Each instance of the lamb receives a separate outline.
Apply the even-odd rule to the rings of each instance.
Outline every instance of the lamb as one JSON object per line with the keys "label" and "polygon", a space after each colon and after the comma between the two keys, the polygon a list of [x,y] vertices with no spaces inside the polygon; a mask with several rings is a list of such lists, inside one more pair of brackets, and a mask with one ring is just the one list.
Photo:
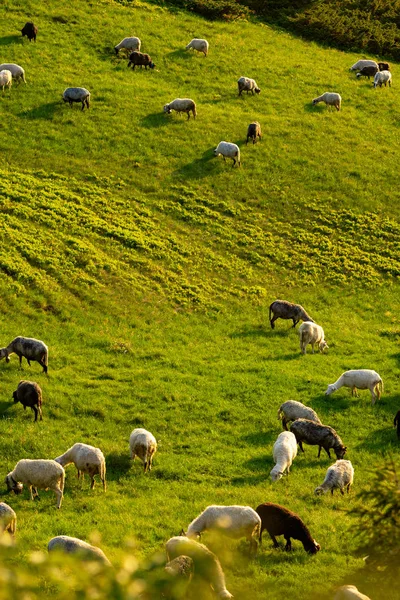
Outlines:
{"label": "lamb", "polygon": [[314,355],[314,345],[317,344],[319,349],[320,353],[329,348],[327,343],[324,338],[324,332],[323,328],[319,325],[315,323],[311,322],[304,322],[299,326],[299,331],[300,349],[302,354],[306,354],[306,348],[309,343],[312,347],[312,352]]}
{"label": "lamb", "polygon": [[321,424],[321,422],[316,412],[312,408],[308,407],[297,401],[291,400],[285,402],[279,407],[278,412],[278,420],[282,420],[282,425],[287,432],[287,423],[301,418],[305,419]]}
{"label": "lamb", "polygon": [[22,402],[21,403],[26,411],[26,406],[31,407],[35,415],[34,421],[36,422],[39,414],[40,416],[40,420],[42,420],[42,391],[40,387],[36,382],[21,380],[18,385],[17,390],[13,392],[13,397],[14,403]]}
{"label": "lamb", "polygon": [[295,435],[289,431],[285,431],[280,433],[273,447],[273,458],[276,463],[270,473],[271,478],[273,482],[279,480],[283,475],[286,470],[288,475],[293,461],[293,460],[297,455],[297,443]]}
{"label": "lamb", "polygon": [[177,536],[169,539],[166,545],[166,549],[168,561],[171,561],[177,557],[182,555],[187,556],[193,560],[195,572],[208,581],[219,598],[224,598],[228,599],[233,597],[226,587],[224,574],[219,561],[215,554],[210,551],[207,547],[194,540],[188,538],[184,536]]}
{"label": "lamb", "polygon": [[356,77],[359,78],[362,76],[367,77],[368,77],[369,80],[371,76],[375,76],[379,69],[378,70],[376,66],[367,66],[362,69],[357,73]]}
{"label": "lamb", "polygon": [[193,49],[204,54],[205,58],[208,54],[209,44],[207,40],[194,38],[189,43],[186,47],[186,50]]}
{"label": "lamb", "polygon": [[394,427],[398,426],[397,427],[397,437],[400,441],[400,409],[396,414],[396,415],[394,419]]}
{"label": "lamb", "polygon": [[12,73],[12,77],[16,84],[17,83],[21,83],[21,79],[26,84],[25,73],[24,69],[20,66],[16,64],[12,63],[2,63],[4,64],[0,64],[0,71],[4,70],[8,70]]}
{"label": "lamb", "polygon": [[315,495],[322,495],[330,490],[332,495],[336,488],[340,489],[341,494],[344,495],[344,489],[346,488],[348,493],[353,482],[354,474],[354,469],[351,462],[348,460],[337,460],[335,464],[328,468],[325,478],[323,483],[315,489]]}
{"label": "lamb", "polygon": [[247,131],[246,146],[248,143],[249,138],[253,140],[253,146],[256,142],[258,137],[262,139],[261,131],[261,127],[258,121],[250,123]]}
{"label": "lamb", "polygon": [[4,532],[9,531],[10,535],[15,536],[16,531],[17,519],[15,511],[7,504],[3,502],[0,502],[0,536]]}
{"label": "lamb", "polygon": [[392,76],[390,71],[384,70],[376,73],[373,85],[374,89],[379,85],[381,88],[383,83],[384,84],[386,88],[388,82],[390,88],[392,84]]}
{"label": "lamb", "polygon": [[385,62],[380,62],[378,63],[379,71],[381,71],[385,70],[390,71],[390,67],[389,63]]}
{"label": "lamb", "polygon": [[4,94],[4,88],[7,87],[10,89],[12,85],[12,73],[8,70],[5,69],[0,71],[0,86]]}
{"label": "lamb", "polygon": [[298,419],[291,424],[290,431],[294,434],[302,452],[304,452],[302,441],[310,445],[319,445],[318,458],[320,457],[321,449],[323,447],[331,459],[330,451],[331,447],[334,451],[337,459],[342,459],[347,450],[341,439],[333,428],[305,419]]}
{"label": "lamb", "polygon": [[329,108],[334,107],[340,112],[342,98],[341,98],[340,94],[331,92],[326,92],[318,97],[314,98],[312,102],[313,106],[320,102],[324,102]]}
{"label": "lamb", "polygon": [[94,477],[98,474],[103,484],[103,490],[106,491],[106,466],[104,456],[100,449],[83,443],[76,443],[64,453],[54,460],[63,467],[74,464],[77,469],[77,473],[78,481],[81,477],[83,482],[85,472],[89,475],[91,480],[91,489],[93,489],[95,485]]}
{"label": "lamb", "polygon": [[32,338],[18,336],[12,340],[12,342],[5,348],[0,348],[0,360],[6,357],[6,363],[10,362],[9,354],[15,353],[19,358],[20,368],[22,365],[22,357],[25,357],[30,367],[31,365],[31,360],[39,363],[43,368],[43,372],[47,374],[48,370],[48,348],[43,341]]}
{"label": "lamb", "polygon": [[35,26],[33,22],[27,22],[24,26],[21,31],[22,35],[23,38],[25,36],[29,39],[30,43],[33,39],[36,43],[36,39],[38,30],[37,26]]}
{"label": "lamb", "polygon": [[188,116],[188,120],[190,117],[190,112],[192,112],[194,119],[197,114],[195,101],[187,98],[182,99],[178,98],[167,104],[163,106],[164,113],[170,114],[173,110],[179,113],[186,112]]}
{"label": "lamb", "polygon": [[136,65],[141,67],[145,66],[146,71],[148,65],[150,69],[155,69],[155,65],[152,61],[151,57],[147,54],[142,53],[137,51],[135,51],[130,54],[129,59],[128,65],[128,69],[131,65],[134,71]]}
{"label": "lamb", "polygon": [[132,431],[129,442],[131,457],[133,461],[137,455],[142,460],[144,467],[144,472],[150,471],[152,467],[152,463],[153,457],[157,449],[157,442],[154,436],[148,431],[142,428],[137,428]]}
{"label": "lamb", "polygon": [[361,369],[359,370],[350,370],[343,373],[335,383],[329,385],[324,395],[329,395],[336,391],[343,386],[352,388],[352,395],[357,396],[356,389],[370,389],[372,405],[376,403],[376,398],[380,399],[383,391],[383,382],[380,376],[376,371],[367,369]]}
{"label": "lamb", "polygon": [[[277,300],[270,304],[269,311],[269,318],[272,330],[275,328],[274,322],[279,318],[286,319],[292,319],[294,328],[300,320],[314,322],[301,305],[296,304],[283,300]],[[271,319],[271,314],[274,316]]]}
{"label": "lamb", "polygon": [[240,97],[243,91],[249,92],[250,90],[253,96],[255,92],[256,94],[260,94],[261,91],[254,79],[249,78],[245,77],[241,76],[243,77],[240,77],[237,83],[238,83],[238,88],[239,94],[238,94]]}
{"label": "lamb", "polygon": [[353,585],[344,585],[337,589],[337,591],[335,595],[334,600],[370,600],[370,598],[364,594],[363,594]]}
{"label": "lamb", "polygon": [[24,484],[28,485],[32,500],[38,495],[37,488],[46,490],[50,489],[55,492],[57,499],[57,508],[61,508],[65,479],[65,473],[63,467],[54,460],[44,460],[39,459],[35,460],[27,459],[23,459],[18,462],[14,469],[6,477],[5,481],[8,491],[13,491],[17,494],[21,494]]}
{"label": "lamb", "polygon": [[204,511],[189,524],[186,535],[189,539],[199,537],[202,532],[208,530],[214,530],[234,539],[238,539],[245,537],[250,543],[250,549],[257,550],[257,543],[252,535],[258,535],[261,523],[260,519],[256,512],[249,506],[240,506],[236,505],[230,506],[224,506],[212,505],[207,507]]}
{"label": "lamb", "polygon": [[87,89],[79,87],[75,87],[73,88],[66,88],[63,93],[63,98],[64,102],[68,102],[71,108],[74,102],[81,102],[82,106],[82,112],[86,106],[89,110],[90,102],[90,93]]}
{"label": "lamb", "polygon": [[48,544],[48,552],[60,551],[72,554],[77,554],[81,559],[96,561],[108,566],[112,564],[101,549],[86,542],[78,538],[62,535],[51,539]]}
{"label": "lamb", "polygon": [[233,162],[232,166],[233,168],[237,161],[239,168],[241,164],[240,159],[240,151],[239,147],[235,144],[229,142],[221,141],[218,145],[214,150],[214,156],[222,155],[225,162],[227,157],[232,158]]}
{"label": "lamb", "polygon": [[261,519],[261,526],[259,540],[261,545],[262,539],[262,533],[266,528],[273,542],[274,548],[280,548],[275,536],[284,535],[286,542],[285,551],[291,551],[291,538],[301,541],[306,552],[312,554],[316,554],[320,549],[320,545],[312,537],[309,530],[298,515],[286,508],[280,505],[268,502],[257,506],[256,511]]}
{"label": "lamb", "polygon": [[358,61],[350,68],[350,71],[358,71],[368,66],[373,66],[378,68],[378,64],[375,62],[376,61],[363,59]]}
{"label": "lamb", "polygon": [[137,37],[127,37],[129,38],[124,38],[121,42],[114,47],[114,49],[117,55],[121,49],[128,50],[126,51],[131,51],[135,50],[140,51],[141,44],[141,40]]}

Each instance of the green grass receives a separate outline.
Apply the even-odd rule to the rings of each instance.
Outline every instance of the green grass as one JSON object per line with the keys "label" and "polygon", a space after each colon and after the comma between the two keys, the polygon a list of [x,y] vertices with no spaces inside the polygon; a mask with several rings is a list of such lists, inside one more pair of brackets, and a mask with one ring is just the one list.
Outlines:
{"label": "green grass", "polygon": [[[399,454],[391,419],[399,407],[398,301],[400,264],[398,108],[396,87],[373,91],[371,83],[356,81],[347,69],[358,57],[302,42],[258,23],[211,23],[187,14],[136,2],[134,8],[112,3],[74,2],[72,8],[56,0],[51,3],[7,3],[7,29],[0,38],[2,60],[24,65],[28,83],[1,95],[0,148],[0,270],[1,346],[20,334],[41,338],[50,346],[49,378],[41,374],[38,364],[19,372],[17,357],[0,364],[0,472],[5,475],[21,457],[56,457],[77,440],[99,446],[107,457],[108,491],[79,489],[73,467],[68,468],[63,509],[56,514],[54,495],[43,492],[34,504],[24,496],[10,497],[1,489],[1,501],[9,501],[18,513],[18,557],[24,562],[31,550],[44,550],[49,539],[62,533],[87,539],[93,530],[100,532],[102,549],[117,566],[123,563],[126,540],[134,539],[133,555],[141,562],[162,551],[166,539],[178,533],[209,503],[257,505],[267,500],[283,504],[302,515],[323,549],[316,557],[308,557],[298,542],[291,556],[272,550],[266,535],[259,557],[249,562],[243,543],[211,541],[210,545],[221,557],[229,590],[238,598],[330,598],[334,585],[353,582],[364,561],[355,555],[357,522],[347,512],[357,504],[356,493],[372,479],[369,469],[385,453]],[[291,398],[311,405],[342,436],[356,470],[354,492],[348,497],[313,497],[331,461],[310,448],[295,460],[290,477],[271,485],[272,446],[280,430],[276,415],[280,403]],[[302,303],[325,330],[330,354],[300,356],[296,333],[280,320],[274,332],[268,325],[268,305],[279,296]],[[386,384],[383,399],[371,408],[368,392],[353,400],[345,389],[326,399],[325,387],[349,368],[376,368]],[[130,464],[128,442],[132,429],[142,425],[161,440],[152,473],[145,477],[138,463]],[[138,34],[157,66],[156,72],[128,71],[125,60],[114,56],[112,47],[126,35]],[[34,378],[44,389],[44,421],[34,425],[32,415],[10,401],[20,378]],[[85,113],[59,102],[64,87],[82,85],[92,91],[92,109]],[[162,114],[162,106],[177,96],[194,97],[198,107],[197,120]],[[243,168],[236,169],[211,155],[221,138],[241,144]],[[312,98],[329,89],[342,93],[344,109],[339,115],[309,104]],[[254,76],[263,91],[259,97],[237,97],[236,80],[242,75]],[[36,45],[10,35],[22,27],[29,13],[40,29]],[[181,50],[194,37],[208,37],[211,49],[208,59]],[[254,147],[243,145],[247,124],[256,118],[263,125],[263,140]],[[396,598],[394,591],[382,592],[379,580],[373,598]],[[52,594],[44,583],[43,595]]]}

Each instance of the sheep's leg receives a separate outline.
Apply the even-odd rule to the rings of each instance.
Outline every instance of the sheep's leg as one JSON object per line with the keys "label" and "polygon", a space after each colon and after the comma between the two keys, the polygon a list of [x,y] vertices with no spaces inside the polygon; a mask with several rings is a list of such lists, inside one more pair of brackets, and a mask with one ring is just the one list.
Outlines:
{"label": "sheep's leg", "polygon": [[261,524],[260,528],[259,537],[259,543],[261,546],[262,542],[262,534],[264,529]]}
{"label": "sheep's leg", "polygon": [[41,407],[39,405],[38,409],[40,417],[40,421],[41,421],[43,420],[42,411]]}
{"label": "sheep's leg", "polygon": [[31,501],[35,500],[34,499],[33,492],[33,487],[31,486],[29,486],[30,495],[31,497]]}
{"label": "sheep's leg", "polygon": [[256,540],[253,538],[251,534],[249,534],[251,535],[247,538],[250,543],[250,553],[252,554],[256,554],[257,552],[258,545]]}
{"label": "sheep's leg", "polygon": [[21,369],[22,367],[22,355],[20,354],[18,354],[19,358],[19,363]]}
{"label": "sheep's leg", "polygon": [[233,157],[233,161],[232,168],[235,166],[236,162],[236,158]]}
{"label": "sheep's leg", "polygon": [[312,344],[312,354],[314,354],[314,343],[312,342],[311,346]]}
{"label": "sheep's leg", "polygon": [[320,458],[320,455],[322,447],[320,446],[319,445],[319,449],[317,458]]}
{"label": "sheep's leg", "polygon": [[294,329],[299,321],[297,319],[293,318],[292,317],[293,325],[293,327]]}
{"label": "sheep's leg", "polygon": [[273,544],[274,548],[278,549],[279,547],[279,545],[275,537],[275,536],[270,533],[269,534],[273,542]]}
{"label": "sheep's leg", "polygon": [[292,547],[291,545],[291,541],[289,536],[284,536],[287,542],[284,549],[286,550],[284,551],[291,551]]}
{"label": "sheep's leg", "polygon": [[299,441],[298,444],[302,452],[304,453],[303,444],[302,446],[302,441]]}
{"label": "sheep's leg", "polygon": [[30,359],[28,358],[26,358],[27,361],[29,366],[31,366]]}
{"label": "sheep's leg", "polygon": [[36,422],[38,417],[38,411],[36,407],[32,407],[33,412],[34,410],[35,415],[34,422]]}
{"label": "sheep's leg", "polygon": [[54,490],[55,493],[57,498],[57,509],[60,509],[61,507],[63,497],[63,493],[61,489],[58,487],[57,486]]}
{"label": "sheep's leg", "polygon": [[288,431],[287,423],[287,419],[286,421],[285,417],[283,417],[282,422],[282,424],[285,430]]}
{"label": "sheep's leg", "polygon": [[344,494],[343,488],[340,488],[340,491],[341,495],[345,495]]}
{"label": "sheep's leg", "polygon": [[331,488],[331,494],[333,497],[334,492],[334,488]]}
{"label": "sheep's leg", "polygon": [[347,486],[347,492],[349,495],[351,484],[350,482]]}
{"label": "sheep's leg", "polygon": [[95,485],[94,475],[90,475],[91,479],[91,482],[90,489],[92,489],[96,486]]}
{"label": "sheep's leg", "polygon": [[275,327],[274,323],[277,319],[278,318],[275,314],[270,321],[271,328],[274,329]]}

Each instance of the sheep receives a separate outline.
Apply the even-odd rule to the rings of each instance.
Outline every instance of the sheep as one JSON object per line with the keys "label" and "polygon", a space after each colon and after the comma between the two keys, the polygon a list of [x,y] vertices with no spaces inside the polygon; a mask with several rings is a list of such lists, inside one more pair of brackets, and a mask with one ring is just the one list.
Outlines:
{"label": "sheep", "polygon": [[207,507],[204,511],[189,524],[187,531],[185,535],[190,539],[199,537],[202,532],[208,530],[214,530],[234,539],[238,539],[245,537],[250,543],[250,549],[257,550],[257,543],[252,535],[258,535],[261,521],[258,515],[251,507],[235,505],[231,506],[224,506],[212,505]]}
{"label": "sheep", "polygon": [[324,102],[329,108],[334,107],[339,111],[341,107],[341,102],[342,100],[340,94],[331,92],[326,92],[319,97],[312,99],[312,104],[313,106],[320,102]]}
{"label": "sheep", "polygon": [[246,146],[248,143],[249,138],[253,140],[253,146],[256,142],[258,137],[262,139],[261,131],[261,127],[258,121],[250,123],[247,131]]}
{"label": "sheep", "polygon": [[201,39],[193,38],[186,47],[186,50],[193,49],[204,54],[206,58],[208,54],[209,45],[208,41],[204,39]]}
{"label": "sheep", "polygon": [[104,456],[100,449],[83,443],[76,443],[64,453],[54,460],[63,467],[74,464],[77,469],[77,474],[78,480],[82,477],[83,482],[85,472],[89,475],[91,480],[91,484],[90,488],[93,489],[95,485],[94,477],[98,474],[103,484],[103,490],[106,491],[106,466]]}
{"label": "sheep", "polygon": [[217,156],[222,155],[224,159],[224,163],[226,161],[226,157],[228,158],[232,158],[233,162],[232,167],[234,167],[237,161],[239,168],[241,164],[240,157],[240,151],[239,147],[235,144],[229,142],[221,141],[218,145],[214,150],[214,156],[219,157]]}
{"label": "sheep", "polygon": [[63,467],[54,460],[34,459],[23,459],[18,462],[14,468],[6,477],[5,481],[8,491],[13,491],[17,494],[21,494],[24,484],[28,485],[32,500],[38,495],[37,488],[46,490],[50,489],[55,492],[57,499],[57,509],[61,508],[65,479],[65,473]]}
{"label": "sheep", "polygon": [[173,110],[179,113],[186,112],[188,116],[188,120],[190,117],[190,112],[192,112],[194,119],[197,114],[195,101],[187,98],[182,99],[178,98],[167,104],[163,108],[164,113],[170,114]]}
{"label": "sheep", "polygon": [[321,449],[323,447],[331,459],[330,451],[331,447],[334,451],[337,459],[342,459],[347,450],[341,439],[333,428],[305,419],[298,419],[291,424],[290,431],[294,434],[302,452],[304,452],[302,441],[310,445],[319,445],[318,458],[320,457]]}
{"label": "sheep", "polygon": [[353,585],[344,585],[337,589],[337,591],[335,595],[334,600],[370,600],[370,598],[364,594],[363,594]]}
{"label": "sheep", "polygon": [[184,536],[176,536],[169,539],[166,545],[166,549],[168,561],[171,561],[177,557],[183,555],[187,556],[193,560],[195,572],[208,581],[219,598],[224,598],[228,599],[233,597],[227,589],[225,582],[225,577],[219,561],[215,554],[210,551],[207,547],[194,540],[188,538]]}
{"label": "sheep", "polygon": [[285,431],[280,433],[273,447],[273,459],[276,464],[271,471],[270,474],[272,481],[275,482],[281,478],[286,470],[288,475],[293,461],[293,460],[297,455],[297,443],[295,435],[289,431]]}
{"label": "sheep", "polygon": [[43,372],[47,374],[48,370],[48,348],[43,341],[32,338],[18,336],[12,340],[12,342],[6,347],[0,349],[0,360],[6,357],[6,363],[10,362],[9,354],[15,353],[19,358],[20,368],[22,365],[22,357],[25,357],[30,367],[31,365],[31,360],[39,363],[43,368]]}
{"label": "sheep", "polygon": [[193,574],[194,568],[193,560],[189,556],[180,555],[166,564],[165,571],[169,574],[173,576],[178,576],[183,577],[186,579],[191,580]]}
{"label": "sheep", "polygon": [[367,77],[368,77],[369,80],[371,76],[375,76],[379,69],[378,70],[376,66],[367,66],[362,69],[357,73],[356,77],[359,78],[362,76]]}
{"label": "sheep", "polygon": [[82,106],[82,112],[86,106],[89,110],[90,102],[90,93],[87,89],[79,87],[75,87],[73,88],[66,88],[63,93],[63,98],[64,102],[68,102],[71,108],[74,102],[81,102]]}
{"label": "sheep", "polygon": [[16,64],[12,63],[2,63],[4,64],[0,64],[0,71],[4,70],[8,70],[12,73],[12,77],[16,84],[21,82],[21,79],[26,85],[25,73],[24,69],[20,66]]}
{"label": "sheep", "polygon": [[383,382],[380,376],[376,371],[367,369],[360,369],[358,370],[350,370],[343,373],[333,384],[329,384],[327,389],[324,395],[329,395],[344,386],[352,388],[352,395],[357,396],[356,389],[370,389],[372,405],[376,403],[376,398],[380,399],[383,392]]}
{"label": "sheep", "polygon": [[249,78],[241,76],[238,80],[238,94],[240,97],[243,91],[249,92],[250,90],[253,96],[256,92],[256,94],[260,94],[261,91],[254,79]]}
{"label": "sheep", "polygon": [[358,71],[368,66],[373,66],[378,68],[378,64],[375,62],[376,61],[363,59],[358,61],[351,67],[350,66],[350,71]]}
{"label": "sheep", "polygon": [[380,62],[378,63],[379,71],[383,71],[385,70],[390,71],[390,67],[389,63],[385,62]]}
{"label": "sheep", "polygon": [[[275,300],[269,307],[269,317],[271,328],[274,329],[275,327],[274,323],[278,318],[287,319],[293,319],[293,329],[300,320],[314,322],[301,305],[296,304],[283,300]],[[271,314],[274,316],[271,319]]]}
{"label": "sheep", "polygon": [[397,437],[400,441],[400,409],[396,414],[396,415],[394,419],[394,427],[398,426],[397,427]]}
{"label": "sheep", "polygon": [[135,50],[140,51],[141,44],[141,40],[137,37],[127,37],[129,38],[124,38],[121,42],[114,47],[114,49],[117,55],[121,49],[128,50],[126,51],[131,51]]}
{"label": "sheep", "polygon": [[21,380],[17,386],[17,390],[13,392],[13,397],[14,403],[21,402],[25,411],[27,406],[31,408],[35,415],[34,421],[36,422],[39,414],[41,420],[43,419],[42,414],[42,391],[40,387],[36,382]]}
{"label": "sheep", "polygon": [[317,344],[319,349],[320,353],[322,353],[329,348],[327,343],[324,338],[324,332],[323,328],[319,325],[315,323],[309,322],[304,322],[299,326],[299,331],[300,349],[302,354],[306,354],[306,348],[309,343],[312,347],[312,352],[314,355],[314,345]]}
{"label": "sheep", "polygon": [[12,73],[8,70],[5,69],[0,71],[0,86],[4,94],[4,88],[7,87],[10,89],[12,85]]}
{"label": "sheep", "polygon": [[297,401],[291,400],[285,402],[279,407],[278,412],[278,420],[282,420],[282,425],[287,432],[287,423],[301,418],[316,422],[316,423],[321,424],[321,422],[316,412],[312,408],[308,407]]}
{"label": "sheep", "polygon": [[291,538],[301,541],[305,551],[311,554],[316,554],[320,549],[320,545],[312,537],[309,530],[298,515],[286,508],[280,505],[268,502],[257,506],[256,511],[261,519],[261,526],[259,540],[261,545],[262,539],[262,533],[266,528],[273,542],[274,548],[280,548],[275,536],[284,535],[286,542],[285,551],[292,551]]}
{"label": "sheep", "polygon": [[344,489],[346,488],[348,493],[353,482],[354,474],[354,469],[351,462],[348,460],[337,460],[335,464],[328,468],[325,478],[323,483],[315,489],[315,495],[321,495],[330,490],[332,495],[336,488],[340,489],[341,494],[344,495]]}
{"label": "sheep", "polygon": [[132,431],[129,442],[131,457],[133,461],[137,455],[142,460],[145,473],[151,470],[152,466],[153,457],[157,449],[157,442],[154,436],[148,431],[142,428],[137,428]]}
{"label": "sheep", "polygon": [[76,554],[81,558],[85,560],[91,560],[96,561],[108,566],[112,564],[101,549],[86,542],[78,538],[62,535],[60,535],[51,539],[48,544],[48,552],[60,551],[71,554]]}
{"label": "sheep", "polygon": [[155,69],[155,65],[152,61],[151,57],[147,54],[142,53],[137,51],[133,51],[129,56],[128,69],[132,65],[133,71],[135,68],[135,66],[141,66],[139,67],[145,66],[146,71],[148,65],[150,69]]}
{"label": "sheep", "polygon": [[4,532],[9,531],[10,535],[15,536],[17,524],[17,519],[15,511],[7,504],[3,502],[0,502],[0,536]]}
{"label": "sheep", "polygon": [[381,88],[383,83],[386,87],[388,82],[390,88],[392,84],[392,76],[390,71],[384,70],[382,71],[378,71],[375,75],[373,85],[374,89],[379,85]]}
{"label": "sheep", "polygon": [[21,31],[22,35],[23,38],[25,36],[29,39],[30,43],[33,39],[36,43],[36,39],[38,30],[37,26],[35,26],[33,22],[27,22],[24,26]]}

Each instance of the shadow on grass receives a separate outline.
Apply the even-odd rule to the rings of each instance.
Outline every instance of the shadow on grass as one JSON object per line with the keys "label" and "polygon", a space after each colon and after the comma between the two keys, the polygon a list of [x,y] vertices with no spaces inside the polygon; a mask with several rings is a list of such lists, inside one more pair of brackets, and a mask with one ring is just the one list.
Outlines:
{"label": "shadow on grass", "polygon": [[190,52],[184,49],[177,49],[167,54],[164,58],[166,59],[183,58],[187,60],[191,58]]}
{"label": "shadow on grass", "polygon": [[4,402],[0,402],[0,418],[5,417],[9,418],[13,418],[15,416],[11,414],[12,413],[6,415],[5,413],[7,412],[10,407],[14,405],[14,404],[11,400],[10,402],[2,401]]}
{"label": "shadow on grass", "polygon": [[[263,446],[264,448],[275,440],[278,434],[278,429],[274,430],[267,432],[255,432],[242,436],[241,439],[250,445],[255,446]],[[269,455],[268,459],[269,461],[271,457]]]}
{"label": "shadow on grass", "polygon": [[131,469],[133,462],[127,454],[123,454],[111,453],[106,456],[107,475],[107,479],[111,481],[117,481],[127,473]]}
{"label": "shadow on grass", "polygon": [[57,101],[48,103],[20,113],[17,115],[21,118],[32,120],[39,119],[52,120],[56,114],[60,112],[64,104],[62,101]]}
{"label": "shadow on grass", "polygon": [[257,325],[253,326],[244,326],[241,331],[235,332],[228,334],[228,337],[232,339],[241,338],[265,337],[268,338],[272,336],[273,332],[265,329],[264,325]]}
{"label": "shadow on grass", "polygon": [[156,112],[158,113],[153,113],[145,116],[141,121],[141,125],[148,128],[163,127],[167,126],[169,123],[166,115],[162,112]]}
{"label": "shadow on grass", "polygon": [[17,43],[21,44],[22,42],[23,44],[23,40],[22,36],[14,35],[9,35],[11,36],[6,36],[0,37],[0,46],[5,46]]}
{"label": "shadow on grass", "polygon": [[371,433],[367,434],[362,442],[355,447],[355,449],[360,450],[360,449],[372,452],[378,456],[384,456],[387,452],[391,453],[395,449],[400,449],[400,443],[397,438],[396,430],[393,426],[393,420],[388,426],[382,429],[372,431]]}
{"label": "shadow on grass", "polygon": [[214,158],[213,149],[208,149],[203,153],[202,157],[191,162],[181,168],[174,171],[173,174],[174,176],[183,177],[186,179],[197,179],[205,177],[212,176],[217,170],[219,166],[215,163],[209,161]]}
{"label": "shadow on grass", "polygon": [[326,107],[324,103],[320,103],[316,105],[313,105],[311,101],[304,104],[304,111],[310,113],[321,113],[325,111]]}

